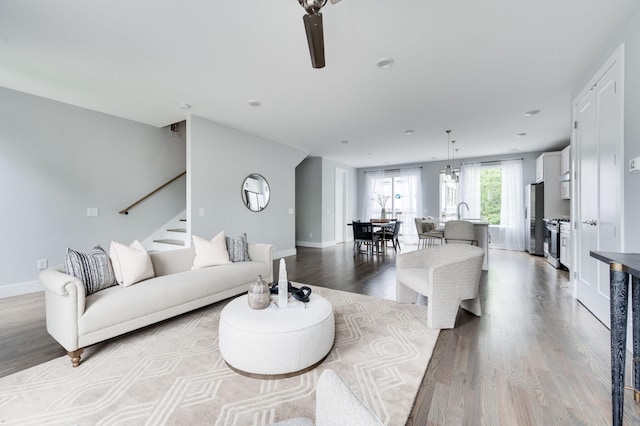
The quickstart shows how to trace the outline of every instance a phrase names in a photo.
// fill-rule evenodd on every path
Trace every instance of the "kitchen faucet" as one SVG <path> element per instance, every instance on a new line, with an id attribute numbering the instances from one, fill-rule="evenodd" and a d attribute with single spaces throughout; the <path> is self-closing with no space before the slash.
<path id="1" fill-rule="evenodd" d="M 459 221 L 461 219 L 461 215 L 460 208 L 462 205 L 466 206 L 468 212 L 470 210 L 468 204 L 465 202 L 459 202 L 457 206 L 457 216 Z"/>

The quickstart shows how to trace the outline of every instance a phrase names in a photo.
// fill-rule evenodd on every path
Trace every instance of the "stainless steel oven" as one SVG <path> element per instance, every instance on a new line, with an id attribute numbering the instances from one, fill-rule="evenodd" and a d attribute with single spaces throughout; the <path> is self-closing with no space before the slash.
<path id="1" fill-rule="evenodd" d="M 547 219 L 545 222 L 545 227 L 544 250 L 547 261 L 556 268 L 560 267 L 559 257 L 560 259 L 560 236 L 559 221 L 556 219 Z"/>

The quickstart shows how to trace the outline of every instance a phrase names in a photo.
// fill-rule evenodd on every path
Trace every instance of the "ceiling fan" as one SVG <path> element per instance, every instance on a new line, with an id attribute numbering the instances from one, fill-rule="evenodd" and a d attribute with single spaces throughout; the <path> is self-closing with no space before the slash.
<path id="1" fill-rule="evenodd" d="M 327 3 L 327 0 L 298 0 L 299 4 L 304 8 L 307 13 L 303 17 L 309 49 L 313 68 L 324 68 L 325 63 L 322 13 L 320 13 L 321 8 Z M 331 0 L 332 5 L 341 0 Z"/>

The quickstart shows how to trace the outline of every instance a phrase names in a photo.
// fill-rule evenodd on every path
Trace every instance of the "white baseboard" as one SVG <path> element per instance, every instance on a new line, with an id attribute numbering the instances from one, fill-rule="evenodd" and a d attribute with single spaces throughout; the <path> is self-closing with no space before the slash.
<path id="1" fill-rule="evenodd" d="M 296 241 L 296 245 L 298 246 L 316 248 L 323 248 L 330 247 L 336 245 L 336 241 L 318 242 Z"/>
<path id="2" fill-rule="evenodd" d="M 278 259 L 290 256 L 295 256 L 297 253 L 297 251 L 294 247 L 293 249 L 285 250 L 274 253 L 273 258 L 274 259 Z"/>
<path id="3" fill-rule="evenodd" d="M 15 284 L 3 286 L 0 286 L 0 298 L 5 298 L 17 296 L 41 291 L 45 291 L 39 281 L 32 281 L 28 282 Z"/>

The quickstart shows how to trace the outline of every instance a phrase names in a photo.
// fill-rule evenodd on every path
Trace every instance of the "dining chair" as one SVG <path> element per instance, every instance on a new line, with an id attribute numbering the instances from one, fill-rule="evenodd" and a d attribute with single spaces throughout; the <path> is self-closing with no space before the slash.
<path id="1" fill-rule="evenodd" d="M 444 238 L 446 243 L 465 243 L 478 246 L 478 241 L 475 235 L 475 227 L 473 223 L 462 220 L 451 220 L 445 223 Z"/>
<path id="2" fill-rule="evenodd" d="M 398 220 L 393 220 L 389 223 L 392 224 L 388 226 L 382 231 L 378 231 L 378 234 L 380 234 L 384 242 L 389 241 L 391 242 L 395 252 L 401 251 L 399 240 L 399 232 L 402 222 Z M 394 227 L 391 229 L 392 225 Z"/>
<path id="3" fill-rule="evenodd" d="M 423 248 L 434 245 L 436 240 L 442 244 L 444 236 L 444 231 L 436 229 L 437 225 L 434 219 L 430 218 L 420 218 L 416 217 L 415 220 L 416 227 L 419 239 L 418 249 Z"/>
<path id="4" fill-rule="evenodd" d="M 374 231 L 373 223 L 369 222 L 352 222 L 354 237 L 354 256 L 360 249 L 363 244 L 368 247 L 367 251 L 373 255 L 374 245 L 377 249 L 381 240 L 381 236 Z"/>

